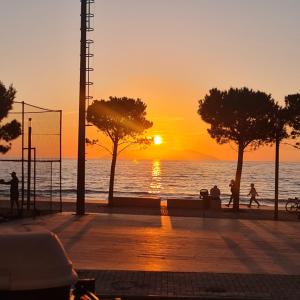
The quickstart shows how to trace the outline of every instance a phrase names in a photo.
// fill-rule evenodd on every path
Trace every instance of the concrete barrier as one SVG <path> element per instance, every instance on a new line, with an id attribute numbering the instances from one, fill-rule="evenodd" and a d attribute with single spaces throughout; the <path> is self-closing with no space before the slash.
<path id="1" fill-rule="evenodd" d="M 204 201 L 195 199 L 196 200 L 190 199 L 167 199 L 167 205 L 168 209 L 204 209 Z"/>
<path id="2" fill-rule="evenodd" d="M 221 209 L 221 200 L 214 200 L 210 198 L 206 200 L 188 199 L 167 199 L 167 205 L 168 209 L 197 209 L 202 210 L 204 209 L 217 210 Z"/>
<path id="3" fill-rule="evenodd" d="M 145 197 L 141 198 L 137 197 L 114 197 L 112 201 L 112 206 L 119 207 L 134 207 L 153 208 L 160 209 L 161 198 L 159 197 Z"/>
<path id="4" fill-rule="evenodd" d="M 221 208 L 221 201 L 220 199 L 216 200 L 218 199 L 210 199 L 209 208 L 212 210 L 220 210 Z"/>

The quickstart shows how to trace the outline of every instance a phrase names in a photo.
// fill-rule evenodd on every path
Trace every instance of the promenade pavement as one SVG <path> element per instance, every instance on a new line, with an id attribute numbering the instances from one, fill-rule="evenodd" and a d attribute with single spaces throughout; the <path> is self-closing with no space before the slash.
<path id="1" fill-rule="evenodd" d="M 216 293 L 225 297 L 230 290 L 231 300 L 235 291 L 239 298 L 242 294 L 249 299 L 275 299 L 271 293 L 277 290 L 276 294 L 279 298 L 278 289 L 282 291 L 283 298 L 277 299 L 300 299 L 300 222 L 291 222 L 259 220 L 182 217 L 151 215 L 129 215 L 104 213 L 100 214 L 91 214 L 79 217 L 69 213 L 62 213 L 33 219 L 27 219 L 1 224 L 1 232 L 18 231 L 27 231 L 36 226 L 46 228 L 55 232 L 60 238 L 76 269 L 81 270 L 82 276 L 88 276 L 92 274 L 97 278 L 109 274 L 106 280 L 100 280 L 97 284 L 98 292 L 109 294 L 126 293 L 136 291 L 137 278 L 150 278 L 151 288 L 144 285 L 143 295 L 147 294 L 172 296 L 185 295 L 196 296 L 204 293 Z M 171 288 L 164 291 L 159 287 L 164 283 Z M 179 289 L 181 282 L 185 282 L 186 288 Z M 122 270 L 128 272 L 123 276 Z M 260 287 L 255 289 L 250 287 Z"/>
<path id="2" fill-rule="evenodd" d="M 274 220 L 274 207 L 261 205 L 258 209 L 255 205 L 251 208 L 244 204 L 240 204 L 240 208 L 239 212 L 234 212 L 232 209 L 232 205 L 229 209 L 226 205 L 222 205 L 222 210 L 210 210 L 188 209 L 169 209 L 167 206 L 165 201 L 162 201 L 160 209 L 135 207 L 109 207 L 107 204 L 107 200 L 91 200 L 87 202 L 85 207 L 86 213 L 97 213 L 142 215 L 163 215 L 173 217 L 177 216 L 186 217 L 216 218 L 235 219 Z M 47 214 L 53 211 L 59 212 L 61 207 L 60 203 L 56 201 L 51 202 L 44 200 L 40 200 L 35 203 L 39 214 Z M 299 213 L 287 213 L 284 207 L 279 207 L 278 219 L 284 221 L 295 221 L 299 220 Z M 0 200 L 0 223 L 2 218 L 9 217 L 10 213 L 9 200 Z M 62 210 L 65 212 L 72 212 L 76 211 L 76 202 L 69 200 L 64 200 L 62 204 Z"/>

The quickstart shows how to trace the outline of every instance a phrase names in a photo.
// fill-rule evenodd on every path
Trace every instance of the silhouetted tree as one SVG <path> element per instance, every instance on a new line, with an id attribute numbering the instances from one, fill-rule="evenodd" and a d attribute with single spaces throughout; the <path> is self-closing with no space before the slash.
<path id="1" fill-rule="evenodd" d="M 298 93 L 296 94 L 292 94 L 285 97 L 285 107 L 288 119 L 287 122 L 291 129 L 290 136 L 293 140 L 297 139 L 300 135 L 300 94 Z M 300 148 L 300 143 L 296 141 L 296 143 L 292 145 L 297 148 Z"/>
<path id="2" fill-rule="evenodd" d="M 300 135 L 300 94 L 292 94 L 285 97 L 285 107 L 281 107 L 277 106 L 276 113 L 276 117 L 274 135 L 272 138 L 275 143 L 275 204 L 274 219 L 278 220 L 278 205 L 279 183 L 279 152 L 280 144 L 283 140 L 288 138 L 296 140 Z M 296 142 L 292 144 L 290 143 L 285 143 L 295 148 L 300 149 L 300 142 Z"/>
<path id="3" fill-rule="evenodd" d="M 88 107 L 87 114 L 87 121 L 94 125 L 106 135 L 109 137 L 112 142 L 112 151 L 109 152 L 112 154 L 111 171 L 110 175 L 109 194 L 108 199 L 110 205 L 113 198 L 114 184 L 115 171 L 117 156 L 118 154 L 129 146 L 136 143 L 143 144 L 147 144 L 149 140 L 141 135 L 154 124 L 146 119 L 146 104 L 139 99 L 135 99 L 124 97 L 120 98 L 116 97 L 110 97 L 108 101 L 102 100 L 96 100 Z M 95 140 L 93 141 L 87 141 L 93 144 L 98 143 Z M 118 149 L 120 145 L 123 149 Z"/>
<path id="4" fill-rule="evenodd" d="M 11 141 L 17 138 L 21 133 L 21 124 L 17 120 L 13 120 L 5 124 L 0 123 L 0 141 L 4 141 L 4 143 L 0 144 L 0 153 L 4 154 L 11 149 Z M 8 89 L 4 85 L 0 80 L 0 122 L 7 117 L 9 112 L 12 108 L 16 92 L 16 91 L 11 84 Z"/>
<path id="5" fill-rule="evenodd" d="M 234 209 L 239 210 L 239 196 L 242 171 L 244 150 L 248 147 L 253 150 L 265 143 L 270 142 L 269 138 L 274 130 L 274 111 L 276 108 L 275 103 L 271 96 L 263 92 L 250 89 L 245 87 L 240 89 L 231 88 L 227 91 L 221 91 L 215 88 L 211 90 L 203 99 L 199 101 L 199 107 L 198 112 L 204 121 L 210 124 L 208 132 L 212 138 L 216 139 L 217 143 L 221 144 L 233 142 L 238 146 L 238 156 L 235 183 L 236 181 L 236 190 L 237 194 L 234 200 Z"/>
<path id="6" fill-rule="evenodd" d="M 282 141 L 288 139 L 292 139 L 296 140 L 300 135 L 300 94 L 293 94 L 285 97 L 285 106 L 283 107 L 276 105 L 275 113 L 274 118 L 274 130 L 273 135 L 270 135 L 270 139 L 275 143 L 275 205 L 274 218 L 278 220 L 278 212 L 279 178 L 279 153 L 280 145 Z M 300 149 L 300 142 L 291 143 L 285 142 L 285 144 L 289 145 L 295 148 Z"/>

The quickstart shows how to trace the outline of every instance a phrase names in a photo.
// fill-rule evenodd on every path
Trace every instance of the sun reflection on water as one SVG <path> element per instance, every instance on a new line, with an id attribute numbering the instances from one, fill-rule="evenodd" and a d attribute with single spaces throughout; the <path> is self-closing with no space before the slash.
<path id="1" fill-rule="evenodd" d="M 152 176 L 150 184 L 150 189 L 149 193 L 155 194 L 159 194 L 161 191 L 162 184 L 161 181 L 161 165 L 159 160 L 154 160 L 152 163 Z"/>

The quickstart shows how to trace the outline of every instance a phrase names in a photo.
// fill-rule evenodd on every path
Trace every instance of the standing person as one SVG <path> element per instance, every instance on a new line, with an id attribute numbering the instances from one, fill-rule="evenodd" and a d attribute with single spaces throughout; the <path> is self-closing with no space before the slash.
<path id="1" fill-rule="evenodd" d="M 235 181 L 232 179 L 230 182 L 229 186 L 230 188 L 231 193 L 229 201 L 229 203 L 225 205 L 228 207 L 229 207 L 231 203 L 234 198 L 235 190 Z"/>
<path id="2" fill-rule="evenodd" d="M 18 203 L 19 197 L 19 192 L 18 188 L 19 180 L 17 176 L 16 177 L 16 172 L 13 171 L 11 174 L 12 179 L 11 180 L 6 182 L 3 180 L 0 181 L 1 185 L 2 184 L 10 185 L 10 202 L 11 212 L 13 212 L 14 203 L 16 203 L 17 208 L 19 211 L 19 201 Z"/>
<path id="3" fill-rule="evenodd" d="M 251 208 L 252 202 L 253 201 L 257 203 L 257 205 L 258 209 L 260 205 L 256 198 L 257 195 L 258 197 L 258 194 L 255 188 L 253 183 L 250 184 L 251 188 L 248 195 L 249 197 L 251 194 L 250 202 L 248 206 L 249 207 Z"/>

